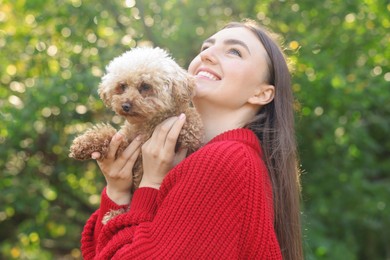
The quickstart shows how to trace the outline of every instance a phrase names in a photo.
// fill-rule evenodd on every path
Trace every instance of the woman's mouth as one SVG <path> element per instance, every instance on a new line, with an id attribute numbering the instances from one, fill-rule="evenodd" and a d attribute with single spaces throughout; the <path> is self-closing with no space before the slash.
<path id="1" fill-rule="evenodd" d="M 198 71 L 196 75 L 198 77 L 206 78 L 210 80 L 215 81 L 221 80 L 221 77 L 213 72 L 208 70 L 207 71 L 202 69 Z"/>

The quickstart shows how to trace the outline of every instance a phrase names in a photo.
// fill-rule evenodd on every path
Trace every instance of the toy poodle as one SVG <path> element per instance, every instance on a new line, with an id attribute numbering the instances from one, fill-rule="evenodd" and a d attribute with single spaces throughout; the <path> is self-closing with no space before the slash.
<path id="1" fill-rule="evenodd" d="M 202 125 L 199 115 L 191 103 L 191 99 L 196 85 L 193 77 L 177 64 L 169 54 L 161 48 L 138 47 L 132 49 L 113 59 L 106 68 L 106 73 L 103 77 L 98 89 L 99 95 L 106 106 L 125 119 L 120 131 L 125 137 L 116 155 L 118 157 L 134 138 L 141 134 L 145 141 L 149 139 L 157 125 L 169 117 L 177 116 L 183 112 L 186 116 L 186 120 L 178 139 L 177 147 L 188 148 L 188 154 L 195 151 L 202 145 L 203 132 Z M 109 124 L 98 124 L 88 130 L 83 134 L 75 138 L 70 148 L 70 157 L 80 160 L 91 159 L 92 152 L 99 152 L 102 159 L 107 156 L 109 143 L 117 130 Z M 138 186 L 142 177 L 142 164 L 140 154 L 133 168 L 133 186 L 132 193 Z"/>

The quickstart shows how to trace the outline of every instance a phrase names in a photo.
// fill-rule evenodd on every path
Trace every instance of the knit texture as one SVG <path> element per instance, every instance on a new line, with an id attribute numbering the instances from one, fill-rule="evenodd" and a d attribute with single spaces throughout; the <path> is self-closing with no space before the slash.
<path id="1" fill-rule="evenodd" d="M 167 174 L 159 190 L 148 188 L 139 188 L 134 193 L 129 211 L 112 219 L 104 226 L 100 221 L 108 211 L 118 209 L 127 205 L 117 205 L 109 199 L 104 190 L 102 193 L 101 206 L 88 220 L 82 233 L 81 248 L 84 259 L 253 259 L 282 259 L 280 249 L 273 226 L 273 208 L 271 183 L 262 156 L 261 148 L 254 133 L 247 129 L 236 129 L 224 133 L 216 137 L 203 147 L 184 160 Z"/>

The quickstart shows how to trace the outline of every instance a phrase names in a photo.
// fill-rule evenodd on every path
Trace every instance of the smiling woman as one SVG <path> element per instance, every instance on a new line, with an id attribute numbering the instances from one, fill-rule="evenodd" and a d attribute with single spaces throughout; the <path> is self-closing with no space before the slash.
<path id="1" fill-rule="evenodd" d="M 286 259 L 299 260 L 303 258 L 302 253 L 299 213 L 299 176 L 297 170 L 296 148 L 294 136 L 293 101 L 289 72 L 283 54 L 277 44 L 265 30 L 252 22 L 230 24 L 207 39 L 203 44 L 200 52 L 192 61 L 188 70 L 196 79 L 196 93 L 192 101 L 201 117 L 205 130 L 203 145 L 199 150 L 186 157 L 185 151 L 176 149 L 176 141 L 185 121 L 185 116 L 168 118 L 155 129 L 153 135 L 141 146 L 134 142 L 129 145 L 126 157 L 101 159 L 98 163 L 107 181 L 107 188 L 103 190 L 100 208 L 91 216 L 86 225 L 82 237 L 82 251 L 85 259 L 124 259 L 133 258 L 184 259 L 188 258 L 247 259 Z M 120 190 L 121 182 L 132 183 L 132 172 L 131 155 L 140 153 L 142 149 L 143 174 L 139 188 L 133 192 Z M 104 216 L 113 210 L 120 211 L 126 208 L 130 210 L 103 223 Z M 115 154 L 121 142 L 120 136 L 115 136 L 110 143 L 110 153 Z M 127 177 L 122 180 L 118 176 L 118 172 Z"/>
<path id="2" fill-rule="evenodd" d="M 192 61 L 189 67 L 189 72 L 195 75 L 198 80 L 196 94 L 194 98 L 194 103 L 198 110 L 210 116 L 204 119 L 213 122 L 230 118 L 231 128 L 239 127 L 242 122 L 246 122 L 255 115 L 258 107 L 268 103 L 274 98 L 274 86 L 267 84 L 265 79 L 269 73 L 266 60 L 266 51 L 254 34 L 246 28 L 227 28 L 220 31 L 205 41 L 198 56 Z M 216 78 L 210 78 L 204 77 L 205 72 L 214 76 Z M 206 113 L 206 111 L 216 111 L 216 113 Z M 208 142 L 211 137 L 206 137 Z"/>

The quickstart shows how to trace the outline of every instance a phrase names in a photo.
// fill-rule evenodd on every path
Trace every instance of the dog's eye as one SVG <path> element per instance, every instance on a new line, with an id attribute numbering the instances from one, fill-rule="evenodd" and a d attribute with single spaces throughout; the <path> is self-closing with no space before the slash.
<path id="1" fill-rule="evenodd" d="M 124 93 L 128 87 L 126 83 L 124 82 L 118 82 L 115 90 L 115 93 L 119 95 Z"/>
<path id="2" fill-rule="evenodd" d="M 151 94 L 152 92 L 152 87 L 151 85 L 146 83 L 142 83 L 139 88 L 139 90 L 140 94 L 145 95 Z"/>
<path id="3" fill-rule="evenodd" d="M 122 82 L 120 84 L 119 82 L 119 87 L 120 91 L 124 92 L 127 88 L 127 84 Z"/>

